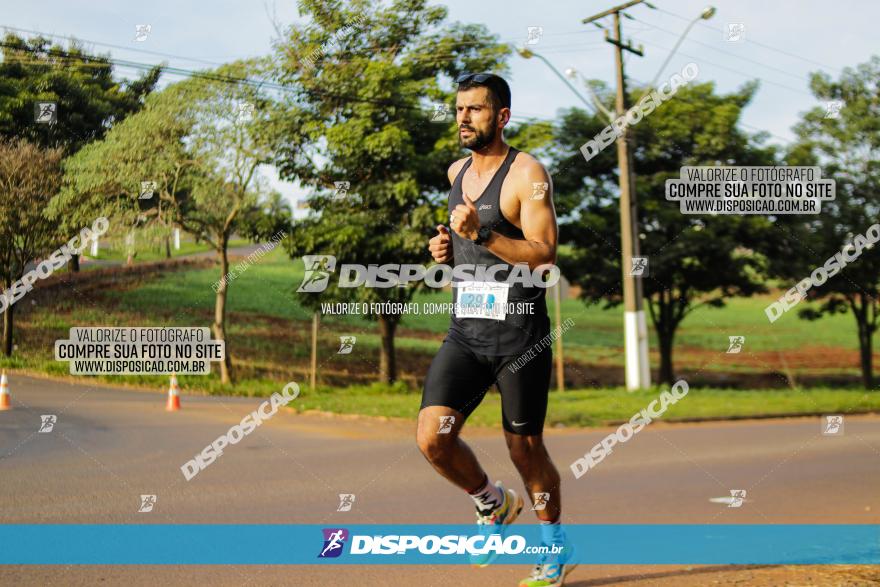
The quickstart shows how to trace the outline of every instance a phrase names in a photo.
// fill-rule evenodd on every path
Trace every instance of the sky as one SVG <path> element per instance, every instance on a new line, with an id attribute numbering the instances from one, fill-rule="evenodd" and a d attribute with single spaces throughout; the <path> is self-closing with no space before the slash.
<path id="1" fill-rule="evenodd" d="M 694 26 L 662 72 L 658 71 L 685 28 L 708 4 L 690 0 L 649 0 L 656 10 L 642 4 L 626 11 L 633 19 L 623 19 L 624 39 L 644 48 L 644 57 L 628 54 L 624 62 L 629 80 L 646 83 L 659 75 L 662 82 L 690 61 L 699 65 L 698 81 L 714 81 L 719 92 L 731 92 L 750 80 L 759 80 L 761 88 L 742 116 L 742 126 L 747 132 L 768 131 L 772 142 L 783 146 L 794 139 L 791 128 L 805 111 L 821 105 L 810 93 L 808 83 L 810 73 L 824 71 L 836 79 L 844 67 L 855 66 L 880 53 L 876 24 L 880 19 L 880 3 L 868 0 L 839 0 L 833 3 L 815 0 L 717 0 L 715 16 Z M 154 0 L 138 3 L 104 0 L 33 0 L 29 2 L 0 0 L 0 26 L 80 39 L 91 50 L 111 54 L 112 58 L 198 69 L 223 62 L 268 53 L 275 33 L 270 15 L 284 25 L 300 20 L 295 2 L 275 0 Z M 542 55 L 560 72 L 573 67 L 582 77 L 601 79 L 614 88 L 614 47 L 603 40 L 604 31 L 580 21 L 615 5 L 605 0 L 545 0 L 537 3 L 520 0 L 448 0 L 434 3 L 448 6 L 450 21 L 483 24 L 502 41 L 522 45 L 528 38 L 528 27 L 542 27 L 541 38 L 529 48 Z M 580 99 L 556 77 L 544 62 L 513 55 L 509 63 L 514 115 L 550 120 L 563 108 L 583 105 Z M 298 186 L 278 180 L 271 167 L 264 172 L 271 185 L 293 202 L 306 193 Z M 149 24 L 151 30 L 144 41 L 135 41 L 136 25 Z M 739 40 L 727 40 L 730 24 L 742 31 Z M 134 76 L 132 70 L 120 70 L 121 75 Z M 609 27 L 611 16 L 600 21 Z"/>

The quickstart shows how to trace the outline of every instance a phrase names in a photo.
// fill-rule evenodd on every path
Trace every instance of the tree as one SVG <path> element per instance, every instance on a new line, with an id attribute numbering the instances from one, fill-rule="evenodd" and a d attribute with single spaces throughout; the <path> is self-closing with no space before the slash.
<path id="1" fill-rule="evenodd" d="M 13 348 L 13 318 L 14 304 L 10 301 L 15 292 L 11 289 L 14 282 L 22 278 L 28 263 L 49 251 L 58 238 L 57 225 L 43 213 L 50 199 L 60 188 L 62 150 L 58 148 L 44 148 L 23 139 L 12 141 L 0 138 L 0 277 L 3 281 L 7 302 L 3 304 L 3 349 L 6 356 L 11 356 Z"/>
<path id="2" fill-rule="evenodd" d="M 226 326 L 229 263 L 227 254 L 229 239 L 238 226 L 242 215 L 257 205 L 265 189 L 258 173 L 259 166 L 269 161 L 273 103 L 257 85 L 245 80 L 248 75 L 259 71 L 258 61 L 230 63 L 213 72 L 175 84 L 148 98 L 143 110 L 113 127 L 104 140 L 83 148 L 65 167 L 69 186 L 55 205 L 61 207 L 70 206 L 74 200 L 80 201 L 79 212 L 99 210 L 112 214 L 126 225 L 145 224 L 178 225 L 212 246 L 220 258 L 220 280 L 215 299 L 214 338 L 226 342 L 226 359 L 221 364 L 221 381 L 228 384 L 232 379 L 232 365 Z M 142 181 L 155 182 L 154 197 L 139 199 Z"/>
<path id="3" fill-rule="evenodd" d="M 154 88 L 160 76 L 161 67 L 157 66 L 144 73 L 141 78 L 119 82 L 113 79 L 113 68 L 108 56 L 89 54 L 73 40 L 66 49 L 60 45 L 51 45 L 48 39 L 36 37 L 27 40 L 10 33 L 1 42 L 3 59 L 0 63 L 0 135 L 12 138 L 24 138 L 43 147 L 62 147 L 69 156 L 87 143 L 101 138 L 112 125 L 140 108 L 144 99 Z M 56 122 L 52 124 L 35 123 L 35 106 L 36 102 L 53 102 L 57 104 Z"/>
<path id="4" fill-rule="evenodd" d="M 440 28 L 448 10 L 441 6 L 428 6 L 424 0 L 399 0 L 387 7 L 361 0 L 347 4 L 302 0 L 299 11 L 310 19 L 309 24 L 291 26 L 277 49 L 278 81 L 301 89 L 287 99 L 276 162 L 283 177 L 297 180 L 315 190 L 309 201 L 310 216 L 297 224 L 286 248 L 292 257 L 320 253 L 332 254 L 342 262 L 366 265 L 426 263 L 426 244 L 436 226 L 447 218 L 439 203 L 449 186 L 446 172 L 450 163 L 463 155 L 451 127 L 454 122 L 453 94 L 441 82 L 464 71 L 498 69 L 509 49 L 498 44 L 483 26 L 455 24 Z M 340 289 L 333 286 L 322 293 L 301 294 L 301 304 L 317 310 L 322 301 L 409 302 L 415 290 L 410 287 Z M 388 383 L 396 379 L 394 337 L 401 315 L 381 312 L 377 317 L 381 333 L 380 378 Z M 432 102 L 445 104 L 451 114 L 443 123 L 430 122 L 435 111 Z M 344 197 L 334 198 L 335 182 L 349 182 Z"/>
<path id="5" fill-rule="evenodd" d="M 701 216 L 681 214 L 677 204 L 665 200 L 665 180 L 679 177 L 681 166 L 718 165 L 773 165 L 774 149 L 760 146 L 764 136 L 750 137 L 736 127 L 742 110 L 750 101 L 757 87 L 752 83 L 729 95 L 716 95 L 711 82 L 678 89 L 676 96 L 661 105 L 630 129 L 636 146 L 633 153 L 639 211 L 640 247 L 642 256 L 648 257 L 648 276 L 642 279 L 645 302 L 659 341 L 661 381 L 674 382 L 673 348 L 676 331 L 684 319 L 700 306 L 723 307 L 727 298 L 763 292 L 766 260 L 762 253 L 769 229 L 767 218 L 751 216 Z M 581 287 L 581 298 L 590 303 L 604 302 L 607 309 L 622 303 L 617 153 L 612 145 L 586 163 L 578 148 L 609 124 L 604 118 L 575 109 L 564 114 L 557 130 L 553 176 L 560 219 L 560 264 L 566 277 Z M 596 86 L 610 107 L 612 99 L 600 84 Z M 632 91 L 631 103 L 637 103 L 644 89 Z"/>
<path id="6" fill-rule="evenodd" d="M 287 200 L 278 192 L 271 192 L 266 198 L 243 212 L 239 223 L 238 234 L 254 241 L 265 241 L 280 233 L 289 236 L 292 229 L 293 216 L 291 207 Z"/>
<path id="7" fill-rule="evenodd" d="M 799 280 L 808 276 L 829 258 L 852 246 L 852 241 L 864 234 L 880 217 L 880 105 L 877 100 L 880 90 L 880 57 L 875 56 L 866 63 L 844 70 L 837 81 L 822 73 L 812 74 L 810 84 L 813 94 L 822 101 L 842 106 L 838 111 L 832 106 L 812 109 L 803 115 L 803 120 L 794 128 L 799 140 L 788 154 L 788 163 L 799 165 L 821 165 L 823 177 L 832 177 L 836 183 L 836 199 L 832 202 L 823 202 L 821 214 L 791 223 L 777 247 L 787 253 L 773 267 L 775 275 L 783 278 Z M 816 320 L 825 315 L 851 311 L 856 321 L 862 382 L 866 390 L 874 387 L 872 358 L 873 340 L 880 316 L 880 245 L 869 246 L 861 251 L 858 259 L 846 264 L 839 273 L 808 291 L 809 297 L 821 302 L 818 307 L 801 309 L 798 313 L 802 319 Z"/>
<path id="8" fill-rule="evenodd" d="M 116 81 L 113 76 L 113 67 L 107 56 L 86 53 L 78 43 L 72 41 L 67 48 L 39 36 L 26 40 L 13 34 L 7 34 L 1 43 L 3 59 L 0 63 L 0 136 L 12 139 L 23 138 L 39 146 L 62 149 L 64 156 L 70 156 L 88 143 L 102 138 L 109 128 L 140 108 L 144 99 L 154 88 L 159 78 L 161 67 L 154 67 L 135 80 Z M 56 103 L 55 122 L 39 124 L 35 118 L 35 108 L 38 102 Z M 64 233 L 78 231 L 82 224 L 72 222 L 63 214 L 58 216 L 59 228 Z M 71 268 L 75 271 L 79 269 L 78 254 L 71 258 Z"/>

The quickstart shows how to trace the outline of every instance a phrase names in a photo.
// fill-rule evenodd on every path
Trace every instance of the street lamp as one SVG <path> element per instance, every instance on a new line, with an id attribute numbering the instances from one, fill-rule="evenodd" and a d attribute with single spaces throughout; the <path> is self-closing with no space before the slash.
<path id="1" fill-rule="evenodd" d="M 588 91 L 593 102 L 597 110 L 601 111 L 605 116 L 609 122 L 613 121 L 615 117 L 611 111 L 606 108 L 587 82 L 588 81 L 584 80 L 584 86 Z M 576 69 L 570 67 L 565 70 L 565 76 L 570 79 L 574 79 L 581 74 Z"/>
<path id="2" fill-rule="evenodd" d="M 655 85 L 664 70 L 693 26 L 701 20 L 708 20 L 712 18 L 717 10 L 712 6 L 707 6 L 700 14 L 699 16 L 690 22 L 683 32 L 670 52 L 667 58 L 662 65 L 648 87 L 648 92 Z"/>
<path id="3" fill-rule="evenodd" d="M 553 72 L 588 108 L 592 108 L 595 111 L 598 107 L 607 113 L 608 112 L 601 104 L 592 92 L 592 89 L 588 87 L 595 102 L 595 107 L 590 105 L 588 101 L 569 83 L 547 59 L 525 47 L 520 47 L 515 49 L 523 58 L 527 59 L 535 57 L 544 62 Z M 564 391 L 564 363 L 562 337 L 557 337 L 555 354 L 556 366 L 557 384 L 559 391 Z M 561 279 L 554 287 L 554 315 L 557 329 L 561 328 Z M 573 70 L 570 68 L 566 70 L 566 76 Z"/>
<path id="4" fill-rule="evenodd" d="M 643 305 L 643 298 L 641 278 L 636 279 L 632 272 L 626 273 L 627 262 L 633 263 L 640 255 L 638 231 L 636 196 L 633 188 L 635 177 L 632 165 L 632 153 L 628 144 L 631 139 L 625 128 L 617 141 L 620 185 L 621 245 L 623 275 L 624 331 L 626 358 L 626 387 L 631 390 L 648 387 L 650 383 L 650 371 L 648 362 L 647 335 Z M 642 48 L 636 49 L 623 41 L 620 24 L 620 14 L 625 9 L 643 2 L 650 7 L 655 7 L 643 0 L 633 0 L 583 20 L 585 24 L 613 14 L 614 18 L 614 34 L 612 38 L 606 30 L 606 41 L 616 46 L 617 94 L 615 107 L 617 118 L 625 117 L 627 104 L 623 63 L 623 50 L 642 56 Z M 698 17 L 689 23 L 648 88 L 653 87 L 690 30 L 700 20 L 709 20 L 715 13 L 715 8 L 710 6 L 704 9 Z M 560 73 L 542 56 L 524 47 L 515 49 L 524 58 L 536 57 L 544 62 L 583 103 L 590 105 Z M 596 104 L 596 110 L 601 112 L 611 121 L 614 117 L 595 96 L 589 84 L 585 84 Z M 572 67 L 566 70 L 566 76 L 572 78 L 578 73 Z"/>
<path id="5" fill-rule="evenodd" d="M 578 98 L 580 100 L 591 109 L 595 110 L 595 107 L 588 102 L 568 81 L 547 59 L 525 47 L 519 47 L 515 49 L 519 55 L 526 59 L 529 59 L 535 57 L 544 62 L 562 82 L 566 84 Z"/>

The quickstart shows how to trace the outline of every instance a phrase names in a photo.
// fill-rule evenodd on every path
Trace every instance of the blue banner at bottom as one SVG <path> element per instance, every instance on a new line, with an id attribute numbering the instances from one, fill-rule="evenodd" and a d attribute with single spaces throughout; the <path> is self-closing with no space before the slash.
<path id="1" fill-rule="evenodd" d="M 503 534 L 480 535 L 475 525 L 151 525 L 69 525 L 33 524 L 29 525 L 0 525 L 0 564 L 217 564 L 470 564 L 472 556 L 498 555 L 494 564 L 534 564 L 542 551 L 560 551 L 573 562 L 590 564 L 880 564 L 880 525 L 595 525 L 573 524 L 564 526 L 565 544 L 551 545 L 542 542 L 540 525 L 508 526 Z"/>

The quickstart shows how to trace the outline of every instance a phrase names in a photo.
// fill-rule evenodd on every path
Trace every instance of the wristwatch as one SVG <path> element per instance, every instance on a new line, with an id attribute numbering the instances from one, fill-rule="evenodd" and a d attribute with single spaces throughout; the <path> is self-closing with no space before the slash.
<path id="1" fill-rule="evenodd" d="M 487 226 L 481 226 L 478 231 L 477 237 L 473 242 L 477 245 L 482 245 L 489 240 L 492 230 Z"/>

